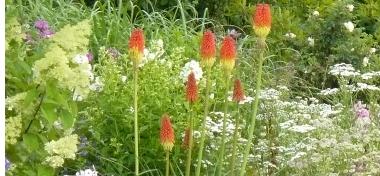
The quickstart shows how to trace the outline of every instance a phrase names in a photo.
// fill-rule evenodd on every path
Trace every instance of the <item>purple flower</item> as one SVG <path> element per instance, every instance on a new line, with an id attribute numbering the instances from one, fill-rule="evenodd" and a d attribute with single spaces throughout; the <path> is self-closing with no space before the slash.
<path id="1" fill-rule="evenodd" d="M 86 55 L 87 59 L 88 57 L 88 62 L 91 62 L 92 61 L 94 56 L 93 55 L 91 52 L 88 52 Z"/>
<path id="2" fill-rule="evenodd" d="M 34 26 L 40 31 L 42 31 L 49 30 L 49 26 L 47 21 L 43 20 L 38 20 L 36 21 Z"/>
<path id="3" fill-rule="evenodd" d="M 43 20 L 37 20 L 34 25 L 37 30 L 38 28 L 39 33 L 41 38 L 50 38 L 54 33 L 50 28 L 47 21 Z"/>
<path id="4" fill-rule="evenodd" d="M 361 119 L 365 118 L 369 118 L 370 114 L 368 109 L 367 109 L 365 104 L 364 103 L 363 105 L 361 101 L 358 101 L 354 106 L 354 110 L 357 118 L 361 118 Z"/>
<path id="5" fill-rule="evenodd" d="M 40 31 L 40 36 L 43 38 L 49 38 L 55 33 L 49 30 L 50 29 L 46 29 L 48 30 Z"/>
<path id="6" fill-rule="evenodd" d="M 7 172 L 11 166 L 11 162 L 6 158 L 5 159 L 5 168 Z"/>

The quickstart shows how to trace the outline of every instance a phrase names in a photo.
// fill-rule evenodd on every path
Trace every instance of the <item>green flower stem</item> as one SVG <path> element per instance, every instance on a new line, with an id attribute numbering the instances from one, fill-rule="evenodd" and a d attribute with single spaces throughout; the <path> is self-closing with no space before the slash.
<path id="1" fill-rule="evenodd" d="M 211 85 L 210 86 L 211 82 L 210 77 L 211 67 L 207 67 L 206 78 L 206 93 L 204 111 L 203 122 L 201 128 L 201 137 L 199 149 L 198 155 L 196 172 L 196 176 L 200 176 L 201 167 L 201 163 L 202 159 L 205 139 L 206 133 L 205 135 L 206 125 L 206 118 L 209 112 L 209 97 Z"/>
<path id="2" fill-rule="evenodd" d="M 165 176 L 169 176 L 169 171 L 170 165 L 169 156 L 170 152 L 168 151 L 166 151 L 166 169 Z"/>
<path id="3" fill-rule="evenodd" d="M 185 176 L 190 176 L 191 168 L 191 159 L 192 155 L 193 139 L 193 123 L 192 125 L 193 117 L 193 107 L 191 102 L 190 104 L 190 115 L 188 125 L 189 123 L 189 143 L 187 157 L 186 167 Z"/>
<path id="4" fill-rule="evenodd" d="M 138 93 L 137 95 L 138 89 L 138 64 L 136 63 L 134 63 L 134 101 L 134 130 L 135 154 L 135 174 L 136 176 L 139 175 L 139 154 L 138 156 L 139 147 L 138 143 L 139 141 L 138 122 L 138 103 L 137 105 L 138 99 Z"/>
<path id="5" fill-rule="evenodd" d="M 229 83 L 229 79 L 230 81 L 228 74 L 226 74 L 225 79 L 225 86 L 224 103 L 224 108 L 223 125 L 222 131 L 221 148 L 217 168 L 217 175 L 219 176 L 222 174 L 224 159 L 225 147 L 226 129 L 226 124 L 228 108 L 228 97 Z"/>
<path id="6" fill-rule="evenodd" d="M 238 132 L 238 128 L 240 124 L 240 112 L 239 103 L 237 103 L 237 115 L 235 121 L 235 126 L 233 140 L 233 148 L 232 152 L 233 152 L 232 154 L 231 167 L 230 171 L 232 172 L 232 175 L 235 175 L 236 171 L 235 173 L 235 164 L 236 160 L 237 146 Z"/>
<path id="7" fill-rule="evenodd" d="M 240 172 L 240 176 L 244 176 L 245 174 L 247 162 L 248 157 L 251 146 L 256 119 L 257 113 L 258 111 L 259 97 L 261 89 L 261 84 L 262 78 L 261 80 L 262 74 L 262 67 L 264 59 L 265 41 L 263 40 L 259 40 L 260 53 L 258 66 L 258 70 L 256 78 L 256 79 L 255 100 L 252 108 L 253 110 L 252 116 L 251 119 L 251 125 L 249 126 L 247 143 L 244 150 L 243 157 L 243 163 Z"/>

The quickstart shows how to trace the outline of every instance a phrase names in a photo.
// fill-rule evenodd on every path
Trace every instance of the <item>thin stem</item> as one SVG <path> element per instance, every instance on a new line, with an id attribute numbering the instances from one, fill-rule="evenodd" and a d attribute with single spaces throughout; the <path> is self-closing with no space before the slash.
<path id="1" fill-rule="evenodd" d="M 169 176 L 169 171 L 170 165 L 169 156 L 170 152 L 168 151 L 166 151 L 166 171 L 165 176 Z"/>
<path id="2" fill-rule="evenodd" d="M 220 176 L 222 173 L 223 166 L 224 160 L 225 147 L 226 129 L 227 120 L 228 104 L 228 99 L 229 81 L 229 74 L 226 74 L 225 79 L 225 86 L 224 103 L 224 108 L 223 125 L 222 132 L 221 147 L 221 151 L 219 157 L 217 168 L 217 175 Z"/>
<path id="3" fill-rule="evenodd" d="M 201 137 L 199 150 L 198 155 L 196 172 L 196 176 L 200 176 L 201 167 L 201 163 L 202 159 L 205 139 L 206 118 L 209 112 L 209 97 L 211 86 L 211 79 L 210 77 L 211 67 L 207 67 L 206 78 L 206 87 L 205 104 L 204 111 L 203 122 L 201 128 Z"/>
<path id="4" fill-rule="evenodd" d="M 263 43 L 259 43 L 260 51 L 259 61 L 258 66 L 258 70 L 256 78 L 256 79 L 255 100 L 252 108 L 253 110 L 252 116 L 251 119 L 251 123 L 249 127 L 248 134 L 248 139 L 246 144 L 245 147 L 243 155 L 243 163 L 240 172 L 240 176 L 244 176 L 245 174 L 245 170 L 246 168 L 248 155 L 250 150 L 255 126 L 256 118 L 258 110 L 259 98 L 261 87 L 262 67 L 264 59 L 264 57 L 265 41 L 258 41 Z"/>
<path id="5" fill-rule="evenodd" d="M 187 157 L 186 167 L 185 176 L 190 176 L 191 168 L 191 159 L 192 155 L 193 139 L 193 127 L 192 123 L 193 119 L 193 107 L 191 102 L 190 104 L 190 115 L 188 125 L 189 123 L 189 143 Z"/>
<path id="6" fill-rule="evenodd" d="M 39 95 L 40 99 L 40 100 L 33 115 L 33 118 L 29 123 L 24 133 L 24 134 L 28 133 L 29 130 L 32 124 L 36 118 L 37 115 L 41 108 L 41 106 L 45 97 L 46 91 L 44 91 Z"/>
<path id="7" fill-rule="evenodd" d="M 185 36 L 187 36 L 187 33 L 186 20 L 183 7 L 181 1 L 182 0 L 177 0 L 179 8 L 180 8 L 181 15 L 182 19 L 182 23 L 184 30 Z"/>
<path id="8" fill-rule="evenodd" d="M 138 89 L 138 67 L 137 63 L 134 63 L 134 101 L 134 130 L 135 154 L 135 174 L 136 176 L 139 175 L 139 154 L 138 156 L 139 147 L 138 143 L 139 141 L 138 122 L 138 104 L 137 106 L 138 98 L 138 93 L 137 95 Z"/>
<path id="9" fill-rule="evenodd" d="M 232 172 L 232 175 L 235 175 L 236 172 L 234 171 L 235 169 L 236 156 L 237 150 L 237 144 L 238 134 L 238 130 L 240 123 L 240 112 L 239 103 L 237 103 L 237 113 L 235 121 L 235 126 L 233 140 L 233 150 L 231 163 L 231 167 L 230 171 Z"/>

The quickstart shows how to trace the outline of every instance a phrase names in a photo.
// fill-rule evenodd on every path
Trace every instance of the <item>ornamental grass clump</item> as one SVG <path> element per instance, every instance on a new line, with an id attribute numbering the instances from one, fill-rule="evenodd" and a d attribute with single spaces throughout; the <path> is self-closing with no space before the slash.
<path id="1" fill-rule="evenodd" d="M 142 60 L 145 43 L 144 36 L 142 29 L 134 29 L 131 34 L 129 41 L 129 56 L 133 63 L 133 68 L 134 90 L 134 131 L 135 153 L 135 175 L 139 175 L 139 157 L 138 150 L 139 152 L 139 147 L 138 143 L 139 143 L 138 122 L 138 104 L 137 106 L 138 98 L 138 67 Z"/>
<path id="2" fill-rule="evenodd" d="M 166 163 L 165 176 L 169 176 L 169 170 L 170 164 L 169 159 L 169 155 L 174 145 L 175 140 L 175 136 L 174 132 L 170 119 L 169 115 L 165 114 L 162 117 L 161 121 L 160 140 L 161 144 L 163 147 L 166 153 Z"/>
<path id="3" fill-rule="evenodd" d="M 252 16 L 253 28 L 255 33 L 258 37 L 259 58 L 258 63 L 258 67 L 256 76 L 255 95 L 255 100 L 252 105 L 253 113 L 252 111 L 251 122 L 248 131 L 248 139 L 246 143 L 243 155 L 243 161 L 242 166 L 240 172 L 240 176 L 244 176 L 246 171 L 245 172 L 248 157 L 251 146 L 251 142 L 253 138 L 253 133 L 254 131 L 256 118 L 258 110 L 259 98 L 261 87 L 262 67 L 264 60 L 264 53 L 266 48 L 266 44 L 265 42 L 266 38 L 270 31 L 271 27 L 272 19 L 270 9 L 270 4 L 257 4 L 255 13 Z"/>
<path id="4" fill-rule="evenodd" d="M 225 144 L 226 136 L 226 129 L 228 106 L 228 100 L 229 82 L 231 74 L 235 65 L 235 61 L 237 56 L 235 40 L 231 37 L 230 36 L 226 36 L 222 41 L 222 45 L 220 51 L 220 60 L 222 68 L 224 72 L 225 83 L 224 102 L 224 111 L 223 122 L 222 137 L 220 145 L 220 152 L 217 167 L 217 175 L 221 175 L 222 173 L 223 166 L 224 160 Z"/>
<path id="5" fill-rule="evenodd" d="M 186 176 L 190 176 L 191 170 L 191 160 L 192 156 L 193 140 L 193 117 L 194 111 L 193 106 L 196 101 L 197 101 L 198 97 L 198 88 L 196 80 L 195 75 L 192 71 L 188 76 L 188 79 L 186 85 L 186 99 L 189 103 L 190 110 L 190 114 L 188 117 L 188 127 L 187 127 L 189 131 L 188 140 L 188 150 L 187 157 L 185 174 Z"/>
<path id="6" fill-rule="evenodd" d="M 204 34 L 201 41 L 200 50 L 201 62 L 204 67 L 206 67 L 206 90 L 204 107 L 204 111 L 203 120 L 201 128 L 201 137 L 199 150 L 198 155 L 196 172 L 196 176 L 200 176 L 201 165 L 205 139 L 205 134 L 206 118 L 208 114 L 209 108 L 209 97 L 211 86 L 211 69 L 215 61 L 216 55 L 216 48 L 215 35 L 209 30 L 207 30 Z"/>

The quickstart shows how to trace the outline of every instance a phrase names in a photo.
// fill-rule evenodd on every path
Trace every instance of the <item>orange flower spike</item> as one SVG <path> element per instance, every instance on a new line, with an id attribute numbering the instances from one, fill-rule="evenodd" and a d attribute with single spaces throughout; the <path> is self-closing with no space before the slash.
<path id="1" fill-rule="evenodd" d="M 253 25 L 254 31 L 258 37 L 263 38 L 267 38 L 265 37 L 269 34 L 271 27 L 272 19 L 270 9 L 270 5 L 268 4 L 257 4 L 255 13 L 252 15 Z"/>
<path id="2" fill-rule="evenodd" d="M 194 103 L 198 98 L 198 92 L 197 94 L 198 89 L 194 73 L 192 72 L 188 75 L 188 79 L 186 85 L 186 97 L 187 101 L 191 102 L 189 103 Z"/>
<path id="3" fill-rule="evenodd" d="M 203 65 L 207 67 L 211 67 L 214 64 L 216 55 L 216 49 L 215 36 L 213 32 L 209 30 L 207 30 L 203 35 L 201 42 L 200 51 L 201 61 Z"/>
<path id="4" fill-rule="evenodd" d="M 226 36 L 222 42 L 221 50 L 220 51 L 221 63 L 224 70 L 227 75 L 230 74 L 234 67 L 237 54 L 236 51 L 235 41 L 232 37 L 228 36 Z"/>
<path id="5" fill-rule="evenodd" d="M 129 55 L 134 64 L 140 64 L 142 60 L 143 56 L 143 53 L 145 44 L 143 30 L 137 28 L 132 31 L 129 41 Z"/>
<path id="6" fill-rule="evenodd" d="M 240 80 L 238 79 L 236 79 L 234 83 L 233 97 L 233 101 L 236 101 L 238 104 L 241 100 L 242 102 L 245 98 L 243 87 Z"/>
<path id="7" fill-rule="evenodd" d="M 165 151 L 171 151 L 174 145 L 175 136 L 170 119 L 170 117 L 166 114 L 165 113 L 162 117 L 161 122 L 160 139 L 162 145 Z"/>

